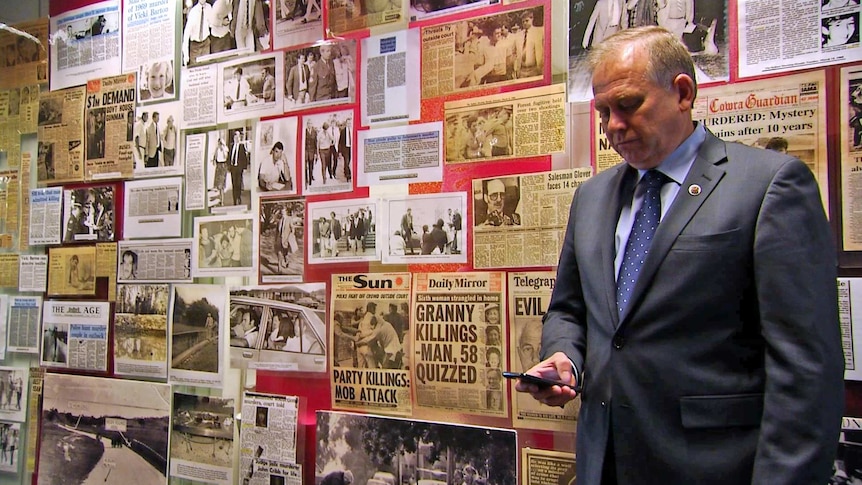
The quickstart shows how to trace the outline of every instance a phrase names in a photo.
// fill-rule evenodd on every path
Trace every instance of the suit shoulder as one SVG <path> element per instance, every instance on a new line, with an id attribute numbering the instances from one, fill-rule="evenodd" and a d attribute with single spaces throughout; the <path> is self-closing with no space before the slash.
<path id="1" fill-rule="evenodd" d="M 726 142 L 727 158 L 726 169 L 731 170 L 737 167 L 744 167 L 747 172 L 757 171 L 772 177 L 778 172 L 787 169 L 800 169 L 804 168 L 810 172 L 805 164 L 799 158 L 786 154 L 761 148 L 753 147 L 737 142 Z"/>

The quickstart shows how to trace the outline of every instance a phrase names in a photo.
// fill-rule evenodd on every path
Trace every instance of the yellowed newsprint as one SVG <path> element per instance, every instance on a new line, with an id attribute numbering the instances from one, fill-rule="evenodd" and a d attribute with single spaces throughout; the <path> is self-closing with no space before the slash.
<path id="1" fill-rule="evenodd" d="M 819 184 L 823 203 L 828 213 L 828 181 L 826 139 L 826 112 L 825 75 L 823 70 L 763 80 L 699 89 L 693 108 L 693 119 L 705 122 L 706 127 L 716 136 L 726 141 L 735 141 L 751 146 L 781 150 L 800 159 L 812 170 Z M 616 156 L 616 161 L 622 160 L 612 149 L 603 133 L 596 128 L 596 150 L 594 163 L 605 168 L 615 165 L 611 157 Z"/>
<path id="2" fill-rule="evenodd" d="M 576 474 L 575 465 L 576 461 L 575 454 L 571 453 L 546 450 L 534 449 L 525 447 L 521 449 L 522 467 L 522 485 L 576 485 Z"/>
<path id="3" fill-rule="evenodd" d="M 544 172 L 527 175 L 474 179 L 472 183 L 473 203 L 473 265 L 477 269 L 516 267 L 553 266 L 557 264 L 565 233 L 571 201 L 577 187 L 591 176 L 591 169 L 587 167 Z"/>
<path id="4" fill-rule="evenodd" d="M 123 75 L 94 79 L 87 82 L 87 95 L 85 115 L 85 179 L 90 180 L 113 178 L 127 178 L 132 176 L 134 166 L 133 143 L 133 135 L 135 118 L 136 88 L 136 77 L 133 73 Z M 157 150 L 163 149 L 159 141 Z"/>
<path id="5" fill-rule="evenodd" d="M 330 339 L 333 349 L 329 354 L 332 373 L 332 409 L 359 410 L 388 415 L 408 416 L 412 414 L 409 346 L 411 341 L 409 319 L 410 285 L 411 277 L 410 273 L 375 273 L 371 274 L 333 274 L 331 285 L 331 310 Z"/>
<path id="6" fill-rule="evenodd" d="M 75 246 L 71 247 L 61 247 L 49 248 L 48 295 L 95 295 L 95 279 L 96 275 L 95 260 L 96 250 L 95 246 Z"/>
<path id="7" fill-rule="evenodd" d="M 56 184 L 83 180 L 84 147 L 83 142 L 83 114 L 86 91 L 84 86 L 54 91 L 47 91 L 40 96 L 38 120 L 37 180 L 41 183 Z"/>
<path id="8" fill-rule="evenodd" d="M 528 8 L 511 10 L 481 17 L 463 18 L 455 22 L 421 27 L 422 83 L 421 95 L 423 99 L 432 98 L 460 92 L 539 81 L 544 78 L 544 68 L 551 51 L 544 49 L 544 40 L 549 34 L 550 22 L 534 26 L 526 41 L 523 33 L 503 35 L 509 32 L 514 25 L 521 27 L 523 17 L 531 15 L 535 19 L 545 19 L 545 4 Z M 523 63 L 521 59 L 529 59 L 529 64 Z M 480 26 L 494 26 L 483 30 Z"/>
<path id="9" fill-rule="evenodd" d="M 534 272 L 508 272 L 510 329 L 510 354 L 512 358 L 510 369 L 517 372 L 525 372 L 539 363 L 542 327 L 542 319 L 547 310 L 556 277 L 554 271 L 538 271 Z M 515 382 L 512 382 L 513 425 L 517 428 L 526 428 L 555 431 L 575 432 L 575 424 L 580 405 L 580 398 L 571 401 L 563 408 L 551 407 L 541 403 L 528 394 L 514 391 Z"/>
<path id="10" fill-rule="evenodd" d="M 508 417 L 508 406 L 502 381 L 501 371 L 507 368 L 505 319 L 505 272 L 461 272 L 457 273 L 415 273 L 412 301 L 413 360 L 412 371 L 416 407 L 430 410 L 453 411 L 478 415 Z"/>
<path id="11" fill-rule="evenodd" d="M 444 108 L 446 147 L 446 163 L 464 163 L 545 155 L 565 151 L 565 87 L 562 83 L 541 87 L 476 98 L 446 102 Z"/>
<path id="12" fill-rule="evenodd" d="M 18 288 L 19 270 L 19 255 L 15 253 L 2 253 L 0 256 L 0 287 L 9 288 Z M 0 315 L 1 316 L 5 317 L 5 315 Z"/>
<path id="13" fill-rule="evenodd" d="M 18 87 L 39 83 L 47 83 L 47 63 L 49 28 L 49 17 L 44 17 L 7 26 L 0 31 L 0 47 L 3 53 L 0 65 L 0 89 Z"/>
<path id="14" fill-rule="evenodd" d="M 862 65 L 841 68 L 840 93 L 840 114 L 838 121 L 840 128 L 840 159 L 842 231 L 844 251 L 862 251 Z"/>
<path id="15" fill-rule="evenodd" d="M 331 35 L 339 35 L 348 32 L 367 29 L 372 27 L 406 20 L 406 0 L 366 0 L 359 2 L 336 0 L 322 0 L 328 2 L 328 27 Z"/>

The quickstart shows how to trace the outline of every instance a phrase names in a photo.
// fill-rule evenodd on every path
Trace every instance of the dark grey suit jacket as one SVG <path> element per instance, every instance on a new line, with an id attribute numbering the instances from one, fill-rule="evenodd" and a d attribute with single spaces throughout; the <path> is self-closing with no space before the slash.
<path id="1" fill-rule="evenodd" d="M 835 452 L 843 406 L 843 361 L 837 311 L 835 247 L 812 172 L 796 158 L 721 140 L 708 133 L 692 167 L 658 229 L 627 310 L 618 318 L 615 302 L 614 235 L 622 204 L 632 197 L 637 172 L 624 163 L 599 174 L 579 187 L 572 202 L 554 293 L 543 325 L 542 358 L 562 350 L 584 374 L 584 386 L 577 432 L 577 475 L 579 485 L 599 485 L 609 432 L 613 434 L 619 484 L 826 484 Z"/>

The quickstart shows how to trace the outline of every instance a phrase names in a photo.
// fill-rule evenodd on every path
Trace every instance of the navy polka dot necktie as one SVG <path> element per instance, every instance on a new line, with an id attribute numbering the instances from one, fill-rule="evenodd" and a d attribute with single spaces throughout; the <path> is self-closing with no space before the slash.
<path id="1" fill-rule="evenodd" d="M 641 182 L 645 185 L 643 201 L 640 209 L 637 213 L 626 245 L 617 281 L 617 303 L 618 313 L 621 315 L 629 303 L 636 282 L 647 255 L 660 220 L 661 210 L 661 200 L 660 195 L 661 187 L 669 180 L 667 176 L 656 170 L 649 170 L 644 175 Z"/>

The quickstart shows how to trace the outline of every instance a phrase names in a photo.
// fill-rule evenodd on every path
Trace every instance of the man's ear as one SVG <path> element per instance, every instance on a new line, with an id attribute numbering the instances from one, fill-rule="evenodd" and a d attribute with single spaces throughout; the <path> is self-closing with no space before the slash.
<path id="1" fill-rule="evenodd" d="M 685 110 L 689 110 L 692 108 L 696 93 L 695 82 L 688 74 L 679 74 L 674 78 L 673 85 L 679 95 L 679 99 L 678 101 L 680 109 Z"/>

